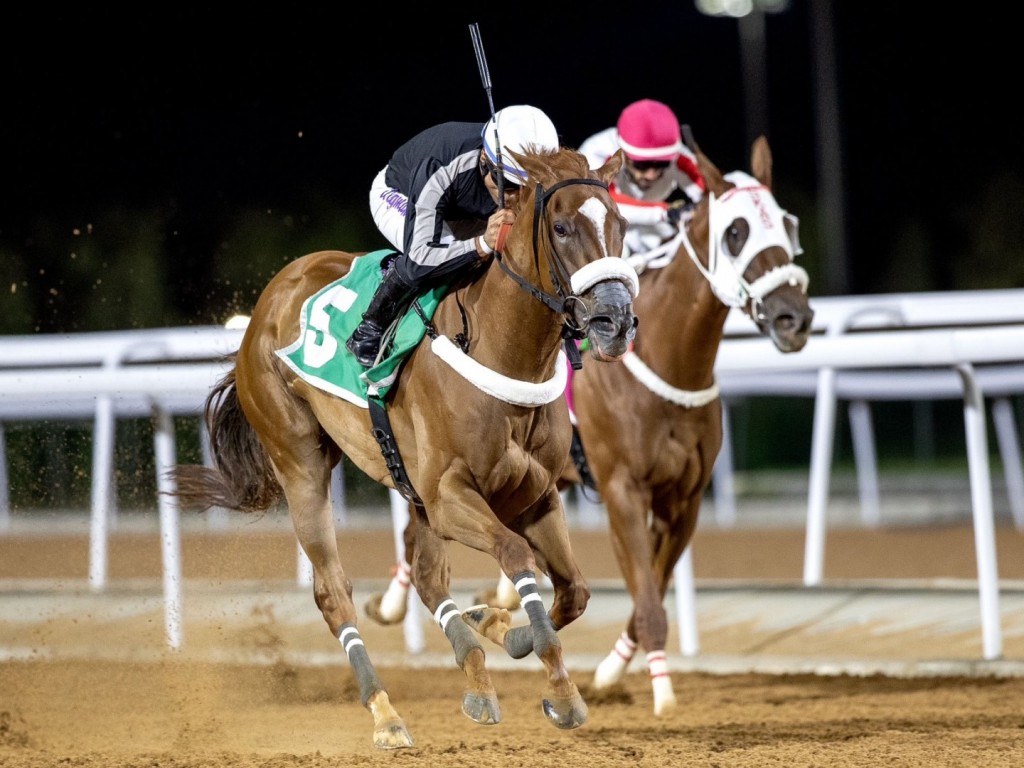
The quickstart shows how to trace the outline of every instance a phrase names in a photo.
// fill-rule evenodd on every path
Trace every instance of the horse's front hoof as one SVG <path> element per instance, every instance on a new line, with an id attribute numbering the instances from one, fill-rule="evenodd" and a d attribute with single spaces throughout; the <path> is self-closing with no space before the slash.
<path id="1" fill-rule="evenodd" d="M 507 609 L 495 608 L 485 605 L 477 605 L 464 610 L 461 615 L 466 624 L 484 637 L 499 645 L 504 647 L 504 639 L 511 626 L 511 615 Z"/>
<path id="2" fill-rule="evenodd" d="M 404 601 L 402 604 L 403 608 L 399 615 L 386 616 L 381 610 L 381 606 L 383 595 L 379 594 L 375 594 L 370 596 L 364 606 L 364 610 L 367 616 L 371 619 L 382 625 L 389 626 L 402 622 L 405 618 Z"/>
<path id="3" fill-rule="evenodd" d="M 673 693 L 669 695 L 657 698 L 654 704 L 654 715 L 657 717 L 664 717 L 668 716 L 676 710 L 677 706 L 677 701 Z"/>
<path id="4" fill-rule="evenodd" d="M 495 694 L 488 695 L 470 692 L 466 692 L 463 699 L 462 710 L 470 719 L 479 724 L 486 725 L 497 724 L 501 722 L 500 706 Z"/>
<path id="5" fill-rule="evenodd" d="M 393 749 L 410 748 L 414 746 L 413 741 L 403 721 L 398 718 L 386 721 L 377 726 L 374 731 L 374 746 L 379 749 L 389 750 Z"/>
<path id="6" fill-rule="evenodd" d="M 588 715 L 588 709 L 577 689 L 573 694 L 567 698 L 546 698 L 542 700 L 542 710 L 546 717 L 559 729 L 576 729 L 586 722 Z"/>

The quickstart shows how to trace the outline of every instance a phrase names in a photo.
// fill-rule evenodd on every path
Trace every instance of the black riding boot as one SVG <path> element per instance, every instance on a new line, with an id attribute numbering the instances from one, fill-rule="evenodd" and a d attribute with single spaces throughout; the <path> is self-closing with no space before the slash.
<path id="1" fill-rule="evenodd" d="M 375 364 L 384 331 L 398 316 L 416 292 L 417 286 L 408 284 L 398 273 L 397 268 L 393 267 L 386 272 L 362 317 L 362 321 L 352 334 L 346 343 L 346 347 L 363 367 L 370 368 Z"/>

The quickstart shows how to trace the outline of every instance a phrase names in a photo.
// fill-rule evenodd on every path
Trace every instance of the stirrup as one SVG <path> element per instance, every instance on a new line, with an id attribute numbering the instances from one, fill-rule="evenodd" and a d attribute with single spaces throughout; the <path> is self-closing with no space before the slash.
<path id="1" fill-rule="evenodd" d="M 345 343 L 346 348 L 350 351 L 363 368 L 372 368 L 376 362 L 379 351 L 384 330 L 379 324 L 372 320 L 366 319 L 359 324 Z"/>

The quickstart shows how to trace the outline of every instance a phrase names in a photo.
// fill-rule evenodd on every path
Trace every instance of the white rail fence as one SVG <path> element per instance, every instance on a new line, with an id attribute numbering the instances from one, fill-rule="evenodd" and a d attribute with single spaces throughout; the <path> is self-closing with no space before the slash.
<path id="1" fill-rule="evenodd" d="M 994 523 L 984 399 L 996 395 L 993 411 L 1015 524 L 1024 530 L 1023 487 L 1019 443 L 1010 397 L 1024 393 L 1024 290 L 821 298 L 814 301 L 816 334 L 799 354 L 783 355 L 757 334 L 749 318 L 731 315 L 716 367 L 727 406 L 731 398 L 782 395 L 815 398 L 803 582 L 809 586 L 821 583 L 828 495 L 837 400 L 848 400 L 860 410 L 853 433 L 865 523 L 877 525 L 877 478 L 868 402 L 895 399 L 963 399 L 970 480 L 984 659 L 998 658 L 1002 652 Z M 94 425 L 90 538 L 90 587 L 105 588 L 107 527 L 115 506 L 112 494 L 114 419 L 152 414 L 155 426 L 154 441 L 163 561 L 166 635 L 170 648 L 181 647 L 181 579 L 179 518 L 176 504 L 166 494 L 166 472 L 177 460 L 173 416 L 200 414 L 208 391 L 226 370 L 224 356 L 238 348 L 243 331 L 209 327 L 44 336 L 0 337 L 0 533 L 9 527 L 9 480 L 1 425 L 6 422 L 51 419 L 91 419 Z M 689 550 L 676 568 L 675 579 L 682 653 L 699 653 L 691 556 Z M 736 501 L 730 497 L 732 459 L 727 443 L 716 467 L 715 496 L 719 525 L 731 525 Z M 299 553 L 297 575 L 301 582 L 309 582 L 308 562 Z M 407 646 L 416 647 L 416 629 L 406 624 Z M 339 471 L 336 478 L 336 502 L 343 498 Z"/>

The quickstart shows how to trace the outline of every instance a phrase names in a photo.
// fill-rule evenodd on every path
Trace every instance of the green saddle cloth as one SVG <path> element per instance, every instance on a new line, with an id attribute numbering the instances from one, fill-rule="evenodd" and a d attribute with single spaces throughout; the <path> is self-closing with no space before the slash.
<path id="1" fill-rule="evenodd" d="M 356 258 L 346 276 L 328 285 L 305 300 L 301 309 L 299 335 L 295 342 L 275 352 L 301 379 L 318 388 L 362 407 L 368 407 L 368 397 L 383 401 L 396 381 L 404 359 L 419 343 L 426 333 L 424 321 L 410 308 L 384 335 L 382 346 L 386 353 L 374 367 L 364 370 L 344 344 L 358 324 L 382 278 L 380 264 L 395 251 L 384 249 Z M 424 291 L 417 300 L 425 316 L 429 320 L 450 286 L 446 283 Z"/>

